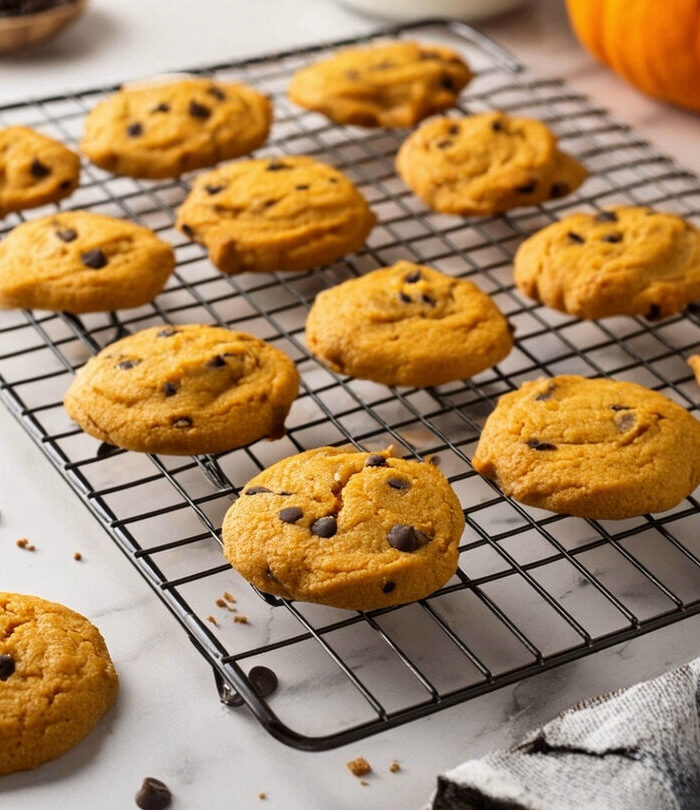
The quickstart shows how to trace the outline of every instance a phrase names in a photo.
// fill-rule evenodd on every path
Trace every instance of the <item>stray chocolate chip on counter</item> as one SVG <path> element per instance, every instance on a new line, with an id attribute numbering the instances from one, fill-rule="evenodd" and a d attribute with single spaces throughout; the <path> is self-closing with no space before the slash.
<path id="1" fill-rule="evenodd" d="M 248 677 L 255 691 L 259 697 L 265 698 L 274 693 L 278 685 L 278 679 L 275 673 L 267 667 L 259 665 L 252 668 L 248 674 Z"/>
<path id="2" fill-rule="evenodd" d="M 150 777 L 146 777 L 143 781 L 141 787 L 135 796 L 135 801 L 138 807 L 144 810 L 163 810 L 171 805 L 172 799 L 172 794 L 168 787 L 160 780 Z"/>

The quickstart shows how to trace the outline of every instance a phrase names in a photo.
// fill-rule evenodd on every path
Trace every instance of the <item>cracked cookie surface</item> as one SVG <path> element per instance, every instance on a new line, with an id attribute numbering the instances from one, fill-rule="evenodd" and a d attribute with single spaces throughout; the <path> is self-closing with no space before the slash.
<path id="1" fill-rule="evenodd" d="M 250 480 L 225 516 L 223 527 L 224 553 L 235 569 L 262 591 L 292 599 L 350 609 L 365 610 L 413 601 L 425 597 L 440 587 L 455 573 L 458 559 L 458 545 L 464 526 L 464 516 L 457 498 L 445 477 L 433 464 L 394 458 L 388 452 L 368 453 L 339 448 L 321 447 L 281 460 Z"/>
<path id="2" fill-rule="evenodd" d="M 152 300 L 161 290 L 175 265 L 174 249 L 148 229 L 126 221 L 90 212 L 77 211 L 58 214 L 24 223 L 16 227 L 0 244 L 0 308 L 31 308 L 78 313 L 104 311 L 140 306 Z"/>
<path id="3" fill-rule="evenodd" d="M 587 172 L 583 165 L 557 148 L 557 140 L 546 125 L 533 119 L 513 118 L 501 112 L 491 112 L 459 118 L 436 118 L 424 123 L 403 142 L 397 155 L 396 163 L 397 171 L 407 185 L 427 206 L 441 213 L 487 215 L 564 196 L 574 191 L 586 178 Z"/>
<path id="4" fill-rule="evenodd" d="M 512 348 L 513 340 L 508 323 L 491 299 L 472 282 L 453 278 L 431 268 L 400 260 L 391 267 L 383 268 L 323 291 L 316 298 L 306 321 L 306 338 L 309 349 L 334 371 L 390 385 L 425 387 L 469 377 L 494 365 L 504 358 Z"/>
<path id="5" fill-rule="evenodd" d="M 331 262 L 362 247 L 376 220 L 363 197 L 349 179 L 336 169 L 306 156 L 287 156 L 279 158 L 249 160 L 232 163 L 200 176 L 195 180 L 192 190 L 178 212 L 177 227 L 187 235 L 207 248 L 212 263 L 225 273 L 233 274 L 248 271 L 267 272 L 279 270 L 300 271 Z"/>
<path id="6" fill-rule="evenodd" d="M 289 97 L 300 106 L 323 113 L 336 123 L 372 127 L 409 127 L 428 116 L 454 106 L 461 91 L 473 77 L 470 69 L 457 52 L 449 48 L 408 41 L 394 41 L 345 50 L 296 72 L 289 86 Z"/>
<path id="7" fill-rule="evenodd" d="M 218 82 L 208 78 L 188 78 L 169 82 L 155 80 L 126 87 L 98 103 L 87 117 L 81 149 L 97 166 L 117 174 L 154 179 L 176 177 L 185 172 L 250 153 L 264 142 L 269 132 L 272 116 L 271 104 L 265 96 L 252 88 L 242 84 Z"/>
<path id="8" fill-rule="evenodd" d="M 80 369 L 65 397 L 64 403 L 69 416 L 91 435 L 109 444 L 136 451 L 180 455 L 220 452 L 246 445 L 265 437 L 280 438 L 284 432 L 284 421 L 297 394 L 299 379 L 294 363 L 284 352 L 250 335 L 218 327 L 199 325 L 162 325 L 147 329 L 109 345 Z"/>
<path id="9" fill-rule="evenodd" d="M 685 409 L 659 393 L 633 383 L 566 375 L 526 382 L 516 391 L 503 395 L 484 426 L 473 461 L 474 469 L 497 482 L 505 494 L 529 505 L 578 516 L 599 519 L 621 519 L 672 508 L 700 485 L 700 423 Z"/>
<path id="10" fill-rule="evenodd" d="M 0 218 L 11 212 L 32 208 L 60 200 L 72 193 L 78 187 L 80 171 L 80 160 L 77 154 L 59 142 L 27 127 L 16 126 L 0 129 Z"/>
<path id="11" fill-rule="evenodd" d="M 98 630 L 87 619 L 64 606 L 32 596 L 0 592 L 0 759 L 0 775 L 33 768 L 66 752 L 91 732 L 99 719 L 115 702 L 118 690 L 118 680 L 105 643 Z"/>
<path id="12" fill-rule="evenodd" d="M 624 207 L 620 206 L 593 214 L 575 213 L 541 230 L 521 244 L 514 259 L 514 279 L 521 292 L 550 307 L 588 320 L 618 315 L 642 315 L 652 320 L 667 317 L 683 310 L 688 303 L 700 298 L 700 230 L 680 217 L 643 207 Z"/>

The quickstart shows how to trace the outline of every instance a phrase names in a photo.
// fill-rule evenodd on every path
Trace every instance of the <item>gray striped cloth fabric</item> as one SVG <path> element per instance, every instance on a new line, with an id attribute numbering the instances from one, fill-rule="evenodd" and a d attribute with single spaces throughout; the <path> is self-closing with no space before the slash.
<path id="1" fill-rule="evenodd" d="M 510 750 L 493 752 L 481 759 L 469 761 L 438 778 L 438 787 L 428 806 L 431 810 L 699 810 L 700 803 L 700 658 L 653 680 L 586 701 L 567 710 Z"/>

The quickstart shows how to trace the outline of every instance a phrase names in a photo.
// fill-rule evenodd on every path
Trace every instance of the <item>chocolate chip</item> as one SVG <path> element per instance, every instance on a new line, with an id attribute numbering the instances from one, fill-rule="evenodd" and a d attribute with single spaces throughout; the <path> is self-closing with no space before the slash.
<path id="1" fill-rule="evenodd" d="M 160 103 L 150 111 L 153 113 L 165 113 L 170 111 L 170 105 L 166 103 Z"/>
<path id="2" fill-rule="evenodd" d="M 454 91 L 455 87 L 454 80 L 449 76 L 443 76 L 440 82 L 441 87 L 445 89 Z"/>
<path id="3" fill-rule="evenodd" d="M 596 214 L 594 218 L 596 222 L 617 222 L 618 218 L 616 213 L 612 211 L 601 211 Z"/>
<path id="4" fill-rule="evenodd" d="M 60 182 L 59 187 L 62 191 L 63 190 L 70 188 L 73 184 L 71 180 L 66 179 Z"/>
<path id="5" fill-rule="evenodd" d="M 222 185 L 205 185 L 206 192 L 210 195 L 214 195 L 218 193 L 226 187 Z"/>
<path id="6" fill-rule="evenodd" d="M 172 421 L 172 426 L 176 428 L 187 428 L 193 426 L 193 421 L 190 417 L 181 417 Z"/>
<path id="7" fill-rule="evenodd" d="M 251 495 L 271 493 L 271 490 L 263 486 L 255 486 L 248 489 L 243 492 L 244 495 Z"/>
<path id="8" fill-rule="evenodd" d="M 540 451 L 553 451 L 557 449 L 555 445 L 547 442 L 542 442 L 536 439 L 529 439 L 526 443 L 529 447 L 535 450 Z"/>
<path id="9" fill-rule="evenodd" d="M 119 448 L 106 442 L 101 442 L 97 450 L 96 455 L 98 459 L 103 459 L 115 454 L 115 453 L 119 452 Z"/>
<path id="10" fill-rule="evenodd" d="M 259 697 L 265 698 L 274 693 L 278 685 L 278 679 L 275 673 L 267 667 L 263 666 L 254 666 L 248 674 L 248 678 L 254 690 Z"/>
<path id="11" fill-rule="evenodd" d="M 534 180 L 526 184 L 521 185 L 515 188 L 515 192 L 523 194 L 528 194 L 533 192 L 536 190 L 537 184 Z"/>
<path id="12" fill-rule="evenodd" d="M 2 654 L 0 657 L 0 681 L 7 681 L 11 675 L 15 672 L 15 662 L 12 656 L 8 654 Z"/>
<path id="13" fill-rule="evenodd" d="M 424 293 L 421 297 L 421 300 L 426 304 L 431 306 L 435 306 L 436 302 L 435 300 L 428 295 Z"/>
<path id="14" fill-rule="evenodd" d="M 491 127 L 493 131 L 498 132 L 503 131 L 503 125 L 501 121 L 496 120 L 491 123 Z"/>
<path id="15" fill-rule="evenodd" d="M 617 243 L 621 242 L 623 238 L 623 234 L 618 232 L 607 234 L 600 238 L 602 241 L 610 243 Z"/>
<path id="16" fill-rule="evenodd" d="M 142 362 L 140 359 L 127 359 L 129 360 L 120 361 L 116 367 L 123 370 L 128 370 L 137 366 Z"/>
<path id="17" fill-rule="evenodd" d="M 282 162 L 278 161 L 272 161 L 266 166 L 266 171 L 277 171 L 289 169 L 292 167 Z"/>
<path id="18" fill-rule="evenodd" d="M 201 119 L 207 119 L 210 117 L 211 113 L 210 109 L 204 105 L 200 104 L 193 100 L 191 100 L 188 108 L 189 114 L 193 117 Z"/>
<path id="19" fill-rule="evenodd" d="M 167 328 L 162 329 L 157 332 L 157 337 L 165 338 L 166 337 L 170 337 L 176 334 L 178 330 L 174 328 L 170 327 L 165 327 Z"/>
<path id="20" fill-rule="evenodd" d="M 436 144 L 437 148 L 441 149 L 445 149 L 453 145 L 453 141 L 449 139 L 445 139 L 440 141 Z"/>
<path id="21" fill-rule="evenodd" d="M 107 265 L 107 259 L 102 250 L 98 248 L 84 252 L 81 256 L 81 259 L 84 265 L 92 269 L 100 269 Z"/>
<path id="22" fill-rule="evenodd" d="M 388 594 L 392 592 L 395 588 L 395 583 L 391 581 L 385 583 L 382 587 L 382 589 L 383 593 Z"/>
<path id="23" fill-rule="evenodd" d="M 617 405 L 619 404 L 614 404 L 610 406 L 610 409 L 614 411 L 618 411 L 629 410 L 631 406 Z"/>
<path id="24" fill-rule="evenodd" d="M 415 283 L 420 280 L 422 276 L 420 271 L 415 271 L 404 278 L 405 283 Z"/>
<path id="25" fill-rule="evenodd" d="M 458 134 L 460 130 L 458 125 L 455 124 L 448 127 L 448 133 L 454 135 Z"/>
<path id="26" fill-rule="evenodd" d="M 399 299 L 404 303 L 412 303 L 412 301 L 411 297 L 406 294 L 402 291 L 400 291 L 399 294 Z"/>
<path id="27" fill-rule="evenodd" d="M 331 516 L 326 516 L 318 519 L 311 524 L 310 530 L 313 535 L 324 538 L 329 538 L 334 536 L 337 531 L 337 522 L 335 517 Z"/>
<path id="28" fill-rule="evenodd" d="M 555 386 L 550 385 L 545 391 L 541 392 L 535 397 L 535 401 L 548 401 L 552 397 Z"/>
<path id="29" fill-rule="evenodd" d="M 330 177 L 328 181 L 332 184 L 336 184 L 338 183 L 338 179 L 334 177 Z"/>
<path id="30" fill-rule="evenodd" d="M 561 182 L 557 183 L 553 183 L 550 188 L 550 197 L 554 199 L 560 198 L 565 196 L 570 193 L 570 188 L 568 184 Z"/>
<path id="31" fill-rule="evenodd" d="M 56 235 L 62 242 L 68 243 L 73 241 L 78 237 L 77 231 L 71 228 L 67 228 L 56 231 Z"/>
<path id="32" fill-rule="evenodd" d="M 283 509 L 279 513 L 279 519 L 285 523 L 294 523 L 303 517 L 303 511 L 297 507 L 288 507 Z"/>
<path id="33" fill-rule="evenodd" d="M 625 431 L 633 427 L 636 422 L 636 417 L 633 411 L 628 410 L 621 413 L 619 416 L 615 417 L 615 423 L 617 428 L 622 431 Z"/>
<path id="34" fill-rule="evenodd" d="M 365 467 L 377 467 L 386 466 L 386 458 L 378 454 L 370 454 L 367 459 L 365 463 Z"/>
<path id="35" fill-rule="evenodd" d="M 215 86 L 210 86 L 206 92 L 213 97 L 219 100 L 226 100 L 226 95 L 219 87 Z"/>
<path id="36" fill-rule="evenodd" d="M 135 801 L 138 807 L 144 810 L 163 810 L 171 805 L 172 799 L 172 795 L 168 787 L 161 781 L 152 777 L 148 777 L 144 779 L 141 787 L 135 796 Z"/>
<path id="37" fill-rule="evenodd" d="M 347 78 L 351 80 L 355 80 L 359 78 L 360 73 L 356 70 L 347 70 L 345 74 Z"/>
<path id="38" fill-rule="evenodd" d="M 578 244 L 582 244 L 586 241 L 584 238 L 575 232 L 569 231 L 567 234 L 568 239 L 573 242 Z"/>
<path id="39" fill-rule="evenodd" d="M 508 320 L 507 319 L 506 324 L 508 330 L 511 335 L 515 334 L 516 330 L 516 326 L 510 321 Z"/>
<path id="40" fill-rule="evenodd" d="M 307 184 L 300 184 L 296 186 L 295 185 L 295 190 L 308 190 L 310 186 Z"/>
<path id="41" fill-rule="evenodd" d="M 276 204 L 277 200 L 266 200 L 263 205 L 264 208 L 268 208 Z"/>
<path id="42" fill-rule="evenodd" d="M 131 137 L 137 137 L 143 134 L 143 126 L 139 123 L 133 123 L 128 125 L 126 130 L 127 134 Z"/>
<path id="43" fill-rule="evenodd" d="M 38 159 L 34 158 L 30 166 L 30 172 L 32 176 L 38 179 L 44 178 L 51 174 L 51 169 L 44 164 Z"/>
<path id="44" fill-rule="evenodd" d="M 163 387 L 163 391 L 166 397 L 170 397 L 176 394 L 178 389 L 176 385 L 170 382 L 166 382 Z"/>
<path id="45" fill-rule="evenodd" d="M 657 304 L 652 304 L 648 312 L 645 317 L 650 321 L 654 321 L 659 319 L 661 315 L 661 309 Z"/>
<path id="46" fill-rule="evenodd" d="M 392 488 L 398 490 L 407 490 L 411 488 L 411 484 L 408 480 L 401 478 L 394 477 L 387 479 L 387 484 Z"/>
<path id="47" fill-rule="evenodd" d="M 402 552 L 413 552 L 431 540 L 422 532 L 409 525 L 403 524 L 395 524 L 390 530 L 388 534 L 388 541 L 391 546 Z"/>
<path id="48" fill-rule="evenodd" d="M 187 224 L 182 224 L 181 229 L 185 234 L 188 238 L 193 239 L 194 237 L 194 229 L 190 226 Z"/>
<path id="49" fill-rule="evenodd" d="M 226 361 L 224 355 L 220 354 L 213 357 L 206 365 L 213 368 L 222 367 L 226 365 Z"/>

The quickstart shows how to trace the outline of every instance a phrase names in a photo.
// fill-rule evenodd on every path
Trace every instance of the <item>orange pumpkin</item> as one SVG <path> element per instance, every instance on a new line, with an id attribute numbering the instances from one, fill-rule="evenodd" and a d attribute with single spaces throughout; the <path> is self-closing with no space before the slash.
<path id="1" fill-rule="evenodd" d="M 641 90 L 653 96 L 700 112 L 700 0 L 567 0 L 569 15 L 576 34 L 591 53 Z"/>

